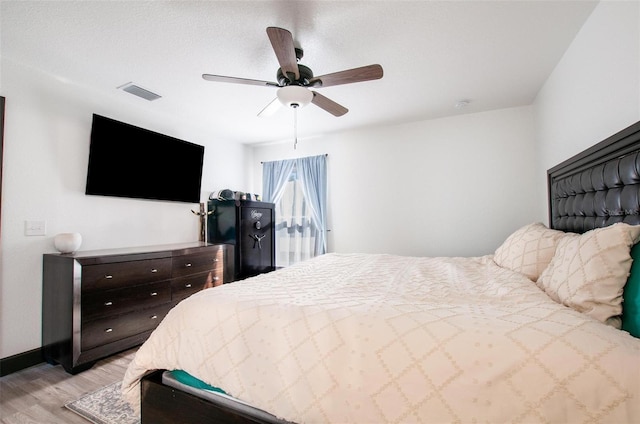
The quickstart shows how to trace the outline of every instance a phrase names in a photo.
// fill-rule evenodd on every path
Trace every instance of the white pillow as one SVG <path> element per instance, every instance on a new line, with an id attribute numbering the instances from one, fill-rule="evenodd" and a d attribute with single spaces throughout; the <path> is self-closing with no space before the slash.
<path id="1" fill-rule="evenodd" d="M 617 328 L 621 327 L 622 299 L 623 289 L 628 277 L 632 261 L 629 249 L 640 239 L 640 226 L 633 226 L 623 223 L 617 223 L 607 227 L 595 229 L 582 234 L 568 234 L 560 240 L 555 255 L 548 267 L 544 270 L 537 283 L 552 299 L 576 310 Z"/>
<path id="2" fill-rule="evenodd" d="M 501 246 L 495 251 L 493 259 L 495 263 L 504 268 L 510 269 L 523 274 L 533 281 L 537 281 L 541 273 L 549 264 L 554 255 L 558 242 L 567 234 L 561 231 L 549 229 L 543 223 L 532 223 L 519 229 L 509 236 Z"/>

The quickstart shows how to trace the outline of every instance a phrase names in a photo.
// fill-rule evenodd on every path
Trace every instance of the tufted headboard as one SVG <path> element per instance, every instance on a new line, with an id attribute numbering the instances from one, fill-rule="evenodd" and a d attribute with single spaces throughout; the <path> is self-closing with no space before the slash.
<path id="1" fill-rule="evenodd" d="M 571 158 L 548 170 L 549 208 L 549 224 L 551 228 L 578 233 L 582 233 L 592 229 L 607 226 L 617 222 L 624 222 L 634 225 L 640 224 L 640 121 Z"/>

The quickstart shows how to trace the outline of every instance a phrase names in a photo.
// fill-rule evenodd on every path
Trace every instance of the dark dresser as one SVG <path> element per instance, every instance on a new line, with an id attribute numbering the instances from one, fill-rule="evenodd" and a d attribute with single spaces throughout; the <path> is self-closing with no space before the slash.
<path id="1" fill-rule="evenodd" d="M 275 269 L 275 239 L 274 235 L 275 207 L 273 203 L 245 200 L 209 200 L 207 209 L 212 213 L 208 215 L 207 226 L 207 242 L 212 243 L 224 243 L 233 245 L 235 256 L 235 279 L 239 280 L 262 273 L 269 272 Z"/>
<path id="2" fill-rule="evenodd" d="M 181 300 L 202 289 L 216 286 L 233 279 L 233 246 L 196 242 L 189 243 L 119 249 L 88 251 L 80 251 L 73 254 L 43 254 L 43 307 L 42 320 L 43 354 L 47 362 L 61 364 L 67 372 L 74 374 L 89 368 L 99 359 L 135 346 L 145 341 L 169 310 Z"/>

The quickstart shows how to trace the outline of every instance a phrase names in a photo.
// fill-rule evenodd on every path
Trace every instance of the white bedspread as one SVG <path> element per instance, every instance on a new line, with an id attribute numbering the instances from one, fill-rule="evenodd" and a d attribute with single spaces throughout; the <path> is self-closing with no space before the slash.
<path id="1" fill-rule="evenodd" d="M 123 394 L 136 408 L 139 404 L 139 379 L 154 369 L 181 369 L 253 405 L 282 418 L 300 423 L 369 423 L 576 422 L 640 423 L 640 340 L 556 303 L 523 275 L 498 267 L 489 256 L 476 258 L 426 258 L 355 254 L 329 254 L 281 270 L 197 293 L 174 308 L 136 354 L 123 381 Z"/>

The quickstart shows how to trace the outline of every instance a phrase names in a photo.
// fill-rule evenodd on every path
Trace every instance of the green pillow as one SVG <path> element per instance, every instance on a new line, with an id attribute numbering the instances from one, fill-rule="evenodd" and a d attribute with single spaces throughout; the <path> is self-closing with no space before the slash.
<path id="1" fill-rule="evenodd" d="M 180 382 L 186 385 L 196 388 L 209 390 L 225 394 L 227 393 L 224 390 L 210 385 L 182 370 L 174 370 L 170 372 L 174 378 Z"/>
<path id="2" fill-rule="evenodd" d="M 622 305 L 623 309 L 622 320 L 622 329 L 628 332 L 635 337 L 640 338 L 640 243 L 633 246 L 631 250 L 631 254 L 633 261 L 628 279 L 624 288 Z"/>

